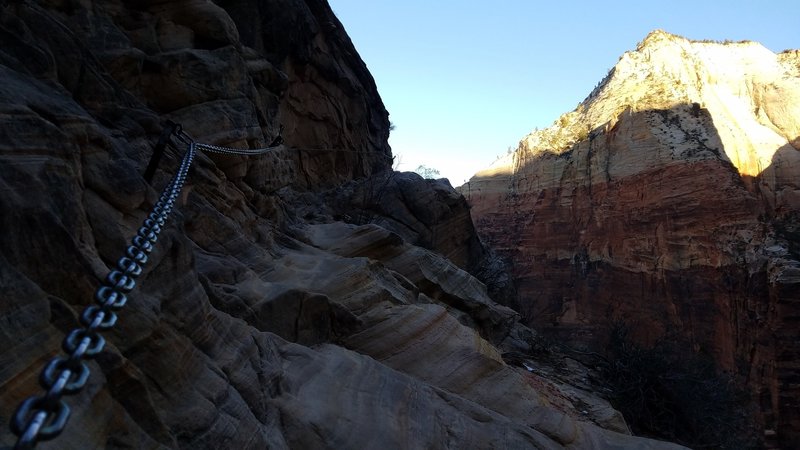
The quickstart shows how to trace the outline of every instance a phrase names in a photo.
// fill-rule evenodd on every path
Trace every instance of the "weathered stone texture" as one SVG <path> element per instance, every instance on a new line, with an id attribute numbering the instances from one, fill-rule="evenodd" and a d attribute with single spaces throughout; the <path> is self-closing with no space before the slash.
<path id="1" fill-rule="evenodd" d="M 800 113 L 796 99 L 800 92 L 797 52 L 775 54 L 756 43 L 696 43 L 662 32 L 653 32 L 636 50 L 623 55 L 610 74 L 575 111 L 563 115 L 552 127 L 524 137 L 517 151 L 471 179 L 459 189 L 469 200 L 478 231 L 498 252 L 511 259 L 525 323 L 577 345 L 603 348 L 611 323 L 624 320 L 645 343 L 670 334 L 683 337 L 691 350 L 712 355 L 724 369 L 737 370 L 758 395 L 765 428 L 777 431 L 776 444 L 792 446 L 800 441 L 796 405 L 800 395 L 792 370 L 796 364 L 797 342 L 787 337 L 796 331 L 798 280 L 797 228 L 800 217 L 800 148 L 798 144 Z"/>
<path id="2" fill-rule="evenodd" d="M 628 436 L 623 422 L 575 413 L 578 396 L 602 408 L 608 405 L 584 386 L 538 389 L 527 370 L 503 362 L 499 348 L 524 351 L 531 331 L 518 322 L 518 313 L 491 301 L 483 284 L 463 270 L 481 250 L 464 201 L 449 188 L 402 174 L 391 188 L 391 206 L 360 222 L 344 215 L 369 209 L 354 186 L 386 179 L 391 164 L 387 116 L 368 71 L 325 1 L 286 0 L 237 2 L 186 1 L 4 2 L 0 7 L 0 227 L 5 238 L 0 241 L 0 423 L 7 424 L 16 404 L 39 391 L 37 376 L 81 312 L 174 171 L 181 154 L 169 149 L 151 186 L 140 177 L 165 118 L 177 121 L 197 140 L 222 146 L 255 147 L 268 143 L 283 123 L 286 144 L 259 158 L 199 155 L 178 206 L 108 339 L 107 348 L 89 365 L 92 373 L 88 386 L 67 401 L 74 413 L 64 434 L 41 449 L 290 448 L 368 449 L 373 448 L 680 448 L 676 445 Z M 0 430 L 0 446 L 12 445 L 13 437 L 4 425 Z M 412 243 L 444 252 L 452 261 Z"/>

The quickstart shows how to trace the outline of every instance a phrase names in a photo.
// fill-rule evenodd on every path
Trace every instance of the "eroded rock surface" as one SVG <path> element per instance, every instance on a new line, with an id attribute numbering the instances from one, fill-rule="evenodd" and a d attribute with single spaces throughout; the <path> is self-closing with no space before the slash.
<path id="1" fill-rule="evenodd" d="M 259 158 L 199 154 L 176 212 L 163 233 L 103 352 L 89 364 L 92 374 L 87 387 L 67 401 L 74 411 L 64 434 L 41 449 L 292 448 L 370 449 L 375 448 L 681 448 L 676 445 L 628 436 L 624 427 L 583 416 L 562 392 L 577 388 L 541 389 L 527 370 L 504 362 L 499 349 L 525 351 L 525 329 L 515 312 L 492 301 L 484 285 L 463 270 L 478 248 L 464 201 L 449 188 L 402 175 L 392 189 L 392 206 L 358 222 L 343 214 L 368 209 L 352 186 L 387 178 L 390 165 L 387 116 L 370 75 L 329 7 L 322 1 L 215 2 L 194 0 L 175 2 L 5 2 L 0 8 L 0 220 L 5 239 L 0 240 L 0 423 L 6 424 L 19 401 L 40 391 L 36 378 L 67 332 L 77 326 L 77 318 L 174 171 L 180 154 L 169 149 L 151 186 L 141 176 L 164 119 L 174 119 L 202 143 L 254 148 L 268 143 L 283 124 L 286 144 Z M 0 446 L 12 445 L 14 439 L 5 425 L 0 430 Z M 422 193 L 433 213 L 427 216 L 414 196 Z M 581 393 L 600 405 L 604 402 L 588 391 Z M 447 258 L 413 244 L 444 252 Z"/>

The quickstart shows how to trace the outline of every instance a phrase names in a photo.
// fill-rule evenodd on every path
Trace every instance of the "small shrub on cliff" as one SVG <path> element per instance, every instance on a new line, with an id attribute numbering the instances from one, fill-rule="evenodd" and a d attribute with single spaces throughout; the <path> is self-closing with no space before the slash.
<path id="1" fill-rule="evenodd" d="M 415 172 L 424 178 L 429 179 L 437 179 L 440 177 L 440 173 L 437 169 L 428 167 L 424 165 L 420 165 L 413 171 Z"/>
<path id="2" fill-rule="evenodd" d="M 756 448 L 757 444 L 749 416 L 746 412 L 748 403 L 746 394 L 737 387 L 731 377 L 719 374 L 711 358 L 696 355 L 688 357 L 678 351 L 675 345 L 661 342 L 649 347 L 643 347 L 632 342 L 624 325 L 616 325 L 612 331 L 608 359 L 601 364 L 603 379 L 611 391 L 611 402 L 623 415 L 634 433 L 677 442 L 695 449 L 737 449 Z"/>
<path id="3" fill-rule="evenodd" d="M 511 271 L 510 263 L 507 259 L 500 256 L 492 249 L 486 248 L 486 252 L 483 258 L 479 259 L 479 263 L 475 266 L 470 268 L 470 272 L 486 286 L 488 295 L 496 302 L 509 307 L 517 311 L 521 311 L 521 305 L 519 302 Z"/>

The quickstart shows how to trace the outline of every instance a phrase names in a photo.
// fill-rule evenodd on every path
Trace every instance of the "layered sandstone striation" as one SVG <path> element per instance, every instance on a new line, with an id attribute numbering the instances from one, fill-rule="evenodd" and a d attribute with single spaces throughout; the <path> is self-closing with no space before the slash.
<path id="1" fill-rule="evenodd" d="M 525 136 L 516 151 L 476 175 L 460 189 L 470 203 L 477 228 L 486 241 L 512 262 L 524 321 L 578 346 L 601 347 L 613 322 L 623 322 L 632 327 L 640 340 L 648 342 L 667 336 L 684 341 L 692 351 L 713 356 L 724 369 L 735 371 L 754 389 L 769 442 L 789 447 L 800 442 L 799 388 L 797 382 L 797 318 L 800 313 L 800 254 L 797 249 L 800 207 L 800 51 L 775 54 L 755 42 L 725 43 L 691 41 L 655 30 L 633 51 L 624 54 L 608 75 L 576 109 L 560 117 L 552 127 Z"/>
<path id="2" fill-rule="evenodd" d="M 181 153 L 169 150 L 151 186 L 141 176 L 165 118 L 175 120 L 200 142 L 254 148 L 268 143 L 283 124 L 286 144 L 261 157 L 199 155 L 176 213 L 161 236 L 102 353 L 89 364 L 92 374 L 86 389 L 65 400 L 74 410 L 66 430 L 57 440 L 39 445 L 42 449 L 291 448 L 605 448 L 678 449 L 676 445 L 630 436 L 622 417 L 593 392 L 584 368 L 572 360 L 569 373 L 529 358 L 532 331 L 520 323 L 518 313 L 491 300 L 484 285 L 466 271 L 483 256 L 464 201 L 447 186 L 409 174 L 391 174 L 387 115 L 368 71 L 325 1 L 315 0 L 219 1 L 4 2 L 0 9 L 0 221 L 5 238 L 0 241 L 0 423 L 7 424 L 17 403 L 40 390 L 36 378 L 67 332 L 79 325 L 77 318 L 174 171 Z M 0 446 L 12 445 L 14 438 L 4 424 L 0 431 Z"/>

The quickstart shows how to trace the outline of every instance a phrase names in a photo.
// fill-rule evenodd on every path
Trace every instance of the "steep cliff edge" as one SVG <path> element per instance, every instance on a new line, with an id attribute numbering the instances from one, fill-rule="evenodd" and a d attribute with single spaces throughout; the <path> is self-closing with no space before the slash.
<path id="1" fill-rule="evenodd" d="M 518 356 L 515 365 L 505 363 L 501 351 L 526 352 L 531 331 L 519 323 L 517 313 L 490 300 L 485 286 L 463 270 L 480 250 L 464 201 L 451 188 L 408 174 L 391 174 L 387 115 L 368 71 L 327 4 L 319 0 L 195 1 L 3 2 L 0 9 L 0 218 L 4 237 L 0 242 L 0 423 L 7 424 L 18 402 L 40 392 L 37 376 L 91 300 L 96 286 L 120 256 L 182 156 L 169 149 L 151 186 L 140 176 L 165 119 L 176 120 L 198 141 L 244 148 L 264 146 L 283 124 L 286 144 L 261 157 L 198 155 L 176 214 L 162 234 L 117 323 L 107 334 L 107 347 L 89 365 L 92 374 L 85 389 L 66 400 L 74 412 L 63 435 L 38 447 L 43 449 L 288 448 L 604 448 L 679 449 L 676 445 L 630 436 L 620 415 L 582 383 L 565 381 L 586 371 L 573 362 L 568 377 L 545 379 L 546 365 Z M 0 446 L 12 445 L 15 439 L 4 425 L 0 430 Z M 412 243 L 445 253 L 451 260 Z"/>
<path id="2" fill-rule="evenodd" d="M 620 61 L 576 109 L 560 117 L 552 127 L 526 135 L 516 151 L 475 176 L 459 190 L 468 198 L 477 229 L 487 242 L 512 261 L 524 321 L 577 346 L 603 347 L 613 323 L 625 322 L 640 340 L 648 343 L 669 335 L 697 353 L 712 356 L 722 368 L 737 372 L 755 391 L 768 443 L 790 447 L 800 442 L 798 367 L 797 318 L 800 313 L 800 254 L 797 250 L 800 216 L 800 51 L 786 51 L 776 55 L 755 42 L 728 43 L 696 42 L 656 30 Z"/>

